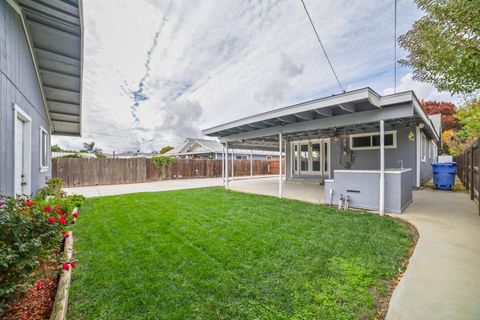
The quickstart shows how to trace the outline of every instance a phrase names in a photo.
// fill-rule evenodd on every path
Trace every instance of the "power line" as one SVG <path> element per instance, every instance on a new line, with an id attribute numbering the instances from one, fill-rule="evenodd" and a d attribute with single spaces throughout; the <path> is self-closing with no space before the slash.
<path id="1" fill-rule="evenodd" d="M 301 0 L 302 3 L 309 20 L 312 27 L 319 43 L 323 51 L 327 61 L 332 71 L 339 86 L 344 93 L 345 91 L 343 87 L 340 82 L 338 77 L 328 56 L 326 51 L 323 45 L 319 35 L 312 20 L 305 3 L 304 0 Z"/>
<path id="2" fill-rule="evenodd" d="M 397 59 L 397 53 L 396 49 L 397 49 L 396 43 L 397 39 L 397 0 L 395 0 L 394 3 L 394 93 L 398 92 L 397 91 L 397 63 L 396 65 Z"/>

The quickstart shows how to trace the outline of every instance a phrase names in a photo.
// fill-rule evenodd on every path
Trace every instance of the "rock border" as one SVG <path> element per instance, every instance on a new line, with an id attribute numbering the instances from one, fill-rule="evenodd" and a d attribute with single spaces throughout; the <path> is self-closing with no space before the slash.
<path id="1" fill-rule="evenodd" d="M 50 320 L 64 320 L 66 316 L 68 305 L 68 299 L 70 286 L 71 282 L 72 268 L 69 268 L 69 270 L 62 270 L 60 276 L 54 302 L 51 313 Z M 67 261 L 71 260 L 73 253 L 73 235 L 72 231 L 68 231 L 69 236 L 65 238 L 64 247 L 64 255 Z M 75 208 L 72 213 L 77 212 L 79 208 Z"/>

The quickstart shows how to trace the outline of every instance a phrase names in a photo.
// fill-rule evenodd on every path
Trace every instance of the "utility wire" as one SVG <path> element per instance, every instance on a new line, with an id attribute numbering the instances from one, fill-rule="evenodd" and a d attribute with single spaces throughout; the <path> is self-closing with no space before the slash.
<path id="1" fill-rule="evenodd" d="M 398 92 L 397 91 L 397 63 L 396 65 L 397 59 L 397 34 L 397 0 L 395 0 L 394 3 L 394 93 Z"/>
<path id="2" fill-rule="evenodd" d="M 309 20 L 312 27 L 319 43 L 323 51 L 327 61 L 332 71 L 339 86 L 343 92 L 346 92 L 341 84 L 337 75 L 329 58 L 318 33 L 312 20 L 305 3 L 304 0 L 301 0 L 302 3 Z"/>

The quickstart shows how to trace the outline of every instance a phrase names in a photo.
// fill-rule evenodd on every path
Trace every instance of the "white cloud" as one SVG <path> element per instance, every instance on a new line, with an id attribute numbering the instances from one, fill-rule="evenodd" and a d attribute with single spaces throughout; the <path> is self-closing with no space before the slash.
<path id="1" fill-rule="evenodd" d="M 100 148 L 109 151 L 141 150 L 146 151 L 182 141 L 185 137 L 200 134 L 199 130 L 254 113 L 340 92 L 306 16 L 300 1 L 219 1 L 179 0 L 172 1 L 136 0 L 84 0 L 85 47 L 83 107 L 83 138 L 54 137 L 53 142 L 72 147 L 80 147 L 84 141 L 94 140 Z M 393 2 L 389 0 L 363 1 L 332 0 L 318 1 L 307 0 L 307 5 L 327 51 L 343 86 L 350 89 L 368 86 L 379 92 L 386 91 L 393 72 Z M 398 0 L 399 33 L 404 33 L 420 14 L 411 0 Z M 143 92 L 135 112 L 138 122 L 132 117 L 131 108 L 133 104 L 131 92 L 137 90 L 143 82 Z M 400 75 L 409 71 L 400 69 Z M 424 88 L 413 83 L 418 90 Z"/>
<path id="2" fill-rule="evenodd" d="M 397 86 L 397 92 L 405 91 L 409 90 L 413 90 L 418 98 L 429 101 L 442 101 L 457 102 L 457 97 L 453 96 L 446 92 L 438 92 L 438 90 L 430 84 L 417 81 L 413 79 L 413 73 L 409 73 L 401 78 Z M 394 87 L 389 87 L 391 88 L 386 88 L 383 92 L 383 94 L 390 94 L 394 93 Z"/>

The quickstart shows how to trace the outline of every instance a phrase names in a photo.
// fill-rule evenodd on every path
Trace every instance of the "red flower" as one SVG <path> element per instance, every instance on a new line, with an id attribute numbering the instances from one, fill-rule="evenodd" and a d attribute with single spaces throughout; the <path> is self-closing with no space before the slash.
<path id="1" fill-rule="evenodd" d="M 77 219 L 78 218 L 78 214 L 79 213 L 75 212 L 73 213 L 73 217 Z"/>
<path id="2" fill-rule="evenodd" d="M 54 217 L 49 217 L 48 220 L 49 223 L 54 223 L 56 220 L 56 218 Z"/>
<path id="3" fill-rule="evenodd" d="M 51 212 L 52 211 L 52 207 L 49 205 L 48 205 L 44 207 L 44 211 L 47 212 Z"/>
<path id="4" fill-rule="evenodd" d="M 66 221 L 65 217 L 61 216 L 58 221 L 59 223 L 63 225 L 66 224 L 67 221 Z"/>
<path id="5" fill-rule="evenodd" d="M 76 267 L 76 262 L 70 262 L 71 267 L 74 268 Z"/>
<path id="6" fill-rule="evenodd" d="M 30 207 L 34 205 L 34 202 L 31 200 L 29 198 L 26 202 L 26 205 Z"/>
<path id="7" fill-rule="evenodd" d="M 36 283 L 36 285 L 38 290 L 42 289 L 42 284 L 40 280 L 39 279 Z"/>
<path id="8" fill-rule="evenodd" d="M 4 201 L 0 201 L 0 206 L 2 206 L 6 204 L 8 204 Z"/>
<path id="9" fill-rule="evenodd" d="M 62 269 L 68 271 L 70 269 L 70 265 L 67 263 L 63 263 L 62 265 Z"/>

